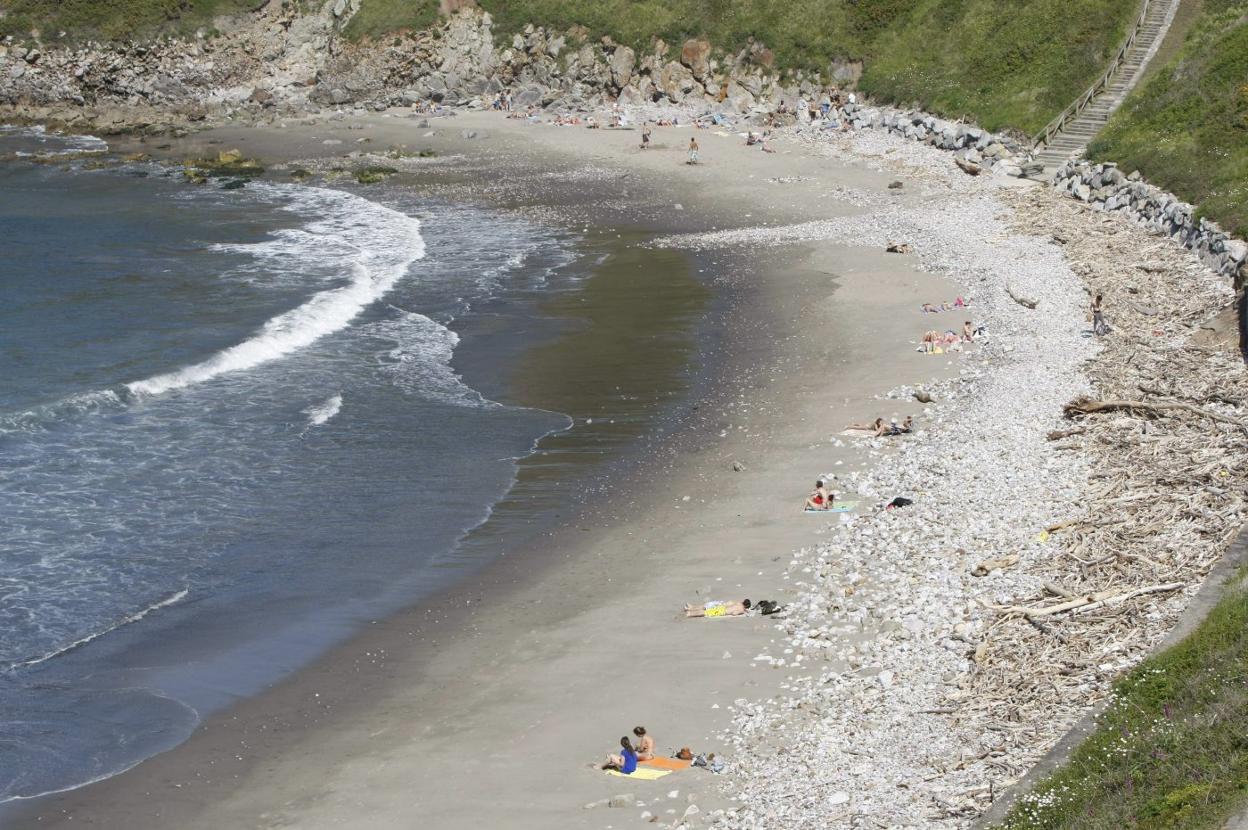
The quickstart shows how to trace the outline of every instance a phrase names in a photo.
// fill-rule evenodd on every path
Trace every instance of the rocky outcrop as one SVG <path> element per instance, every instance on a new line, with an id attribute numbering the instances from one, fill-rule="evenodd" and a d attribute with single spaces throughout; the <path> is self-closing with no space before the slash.
<path id="1" fill-rule="evenodd" d="M 128 127 L 160 129 L 174 123 L 303 114 L 324 107 L 354 106 L 376 109 L 426 102 L 455 104 L 486 100 L 507 88 L 516 104 L 588 109 L 610 102 L 673 104 L 713 107 L 742 114 L 767 112 L 780 102 L 822 96 L 831 91 L 823 77 L 791 73 L 783 76 L 773 68 L 774 55 L 758 42 L 735 53 L 717 52 L 707 40 L 688 40 L 678 50 L 657 39 L 644 53 L 606 38 L 593 41 L 582 27 L 559 33 L 532 25 L 509 37 L 498 36 L 491 17 L 467 3 L 433 28 L 360 44 L 341 35 L 360 0 L 328 0 L 302 13 L 283 0 L 270 0 L 252 14 L 213 22 L 217 35 L 66 47 L 8 41 L 0 45 L 0 106 L 12 117 L 92 125 L 106 131 Z M 853 78 L 851 62 L 828 67 L 827 77 Z"/>
<path id="2" fill-rule="evenodd" d="M 1113 162 L 1095 164 L 1085 161 L 1072 161 L 1060 168 L 1054 177 L 1053 186 L 1098 210 L 1125 215 L 1137 222 L 1158 229 L 1196 254 L 1213 269 L 1234 278 L 1236 288 L 1241 289 L 1248 285 L 1248 243 L 1230 236 L 1216 223 L 1198 216 L 1196 208 L 1170 193 L 1144 181 L 1138 171 L 1124 175 Z"/>

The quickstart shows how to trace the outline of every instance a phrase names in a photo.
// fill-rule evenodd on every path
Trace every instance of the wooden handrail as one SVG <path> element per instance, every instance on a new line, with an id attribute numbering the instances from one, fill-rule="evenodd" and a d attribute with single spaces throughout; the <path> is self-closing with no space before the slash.
<path id="1" fill-rule="evenodd" d="M 1142 8 L 1125 41 L 1121 46 L 1107 68 L 1091 86 L 1038 133 L 1033 138 L 1033 151 L 1051 142 L 1054 136 L 1087 107 L 1108 84 L 1110 80 L 1125 61 L 1127 54 L 1136 42 L 1145 24 L 1152 0 L 1143 0 Z"/>

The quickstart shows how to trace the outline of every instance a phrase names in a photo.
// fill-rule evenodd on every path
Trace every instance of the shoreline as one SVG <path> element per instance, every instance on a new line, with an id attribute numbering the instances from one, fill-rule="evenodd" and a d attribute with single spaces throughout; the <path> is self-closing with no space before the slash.
<path id="1" fill-rule="evenodd" d="M 976 593 L 998 603 L 1019 602 L 1039 587 L 1039 576 L 1016 574 L 1011 563 L 971 578 L 972 561 L 1016 546 L 1026 569 L 1047 566 L 1053 547 L 1033 531 L 1070 518 L 1089 478 L 1082 454 L 1064 461 L 1034 445 L 1081 380 L 1086 353 L 1073 328 L 1085 288 L 1055 240 L 1040 240 L 1020 226 L 1026 194 L 991 190 L 950 170 L 928 150 L 868 135 L 831 147 L 794 147 L 760 164 L 876 184 L 851 194 L 878 216 L 826 205 L 830 191 L 811 185 L 758 223 L 758 182 L 704 184 L 715 200 L 734 206 L 715 215 L 729 230 L 698 233 L 678 228 L 658 245 L 753 246 L 768 273 L 756 283 L 774 327 L 788 323 L 770 360 L 743 353 L 742 380 L 655 450 L 651 469 L 670 476 L 600 509 L 591 528 L 568 527 L 551 536 L 548 570 L 508 556 L 488 589 L 457 592 L 440 606 L 390 619 L 264 696 L 246 701 L 153 766 L 64 798 L 55 807 L 101 826 L 330 826 L 356 820 L 380 827 L 406 826 L 415 818 L 456 826 L 601 826 L 602 812 L 580 808 L 603 796 L 633 793 L 666 821 L 696 788 L 699 818 L 733 827 L 822 826 L 863 813 L 914 826 L 964 826 L 1016 766 L 1040 751 L 1067 716 L 1045 721 L 1046 737 L 1029 749 L 992 747 L 974 762 L 952 750 L 978 741 L 975 719 L 949 729 L 939 706 L 942 686 L 957 689 L 959 702 L 1002 676 L 975 668 L 992 647 Z M 634 720 L 650 726 L 665 754 L 676 722 L 675 744 L 728 751 L 737 807 L 718 793 L 720 781 L 695 770 L 654 783 L 595 779 L 581 765 L 610 747 L 612 730 Z M 867 497 L 916 488 L 924 497 L 916 508 L 832 528 L 836 550 L 819 544 L 827 529 L 784 520 L 809 471 L 844 468 Z M 903 344 L 929 322 L 916 306 L 958 289 L 938 275 L 951 271 L 980 279 L 970 312 L 990 316 L 990 345 L 954 359 L 915 356 Z M 802 611 L 778 633 L 769 620 L 681 621 L 630 616 L 636 602 L 677 612 L 681 598 L 721 591 L 709 574 L 752 594 L 760 580 Z M 835 433 L 867 407 L 915 413 L 941 427 L 913 442 L 846 447 Z M 983 225 L 942 238 L 942 206 L 982 196 L 997 205 L 994 216 L 963 211 Z M 345 669 L 368 679 L 367 689 L 339 689 L 332 704 L 307 700 L 307 691 L 340 681 Z M 911 258 L 881 253 L 901 233 L 913 233 L 925 272 L 910 271 Z M 785 675 L 796 659 L 776 655 L 784 648 L 824 669 L 818 684 Z M 565 152 L 611 161 L 567 131 L 549 142 Z M 949 780 L 930 786 L 893 763 L 935 764 Z M 865 531 L 881 524 L 915 549 L 881 550 Z M 216 773 L 243 745 L 254 754 L 231 781 Z M 1042 298 L 1040 314 L 1028 314 L 1005 295 L 1007 287 Z M 904 398 L 918 383 L 936 392 L 938 405 L 924 409 Z M 968 474 L 966 489 L 946 493 L 916 461 L 940 477 Z M 907 166 L 899 209 L 882 184 Z M 982 461 L 993 454 L 1012 474 L 998 484 Z M 796 780 L 792 761 L 773 762 L 778 747 L 806 759 Z M 874 758 L 907 757 L 870 768 L 855 755 L 875 746 Z M 849 758 L 819 736 L 851 735 Z M 821 607 L 836 584 L 853 588 L 838 605 Z M 745 309 L 737 325 L 773 335 Z M 453 619 L 464 626 L 448 644 L 437 631 Z M 829 374 L 853 394 L 829 401 Z M 842 621 L 822 632 L 808 624 L 830 613 Z M 1157 599 L 1171 615 L 1186 602 L 1181 595 Z M 613 707 L 612 682 L 622 677 L 625 705 Z M 853 171 L 821 166 L 857 153 Z M 942 593 L 906 593 L 934 578 Z M 828 262 L 837 262 L 837 287 L 827 294 Z M 953 240 L 974 241 L 975 262 Z M 941 529 L 935 537 L 914 525 L 916 519 Z M 483 788 L 499 803 L 472 803 Z M 997 410 L 979 398 L 996 389 Z M 904 734 L 876 721 L 908 723 Z M 1033 191 L 1037 205 L 1059 198 Z M 665 801 L 669 781 L 682 797 Z M 1139 659 L 1139 643 L 1122 659 Z"/>
<path id="2" fill-rule="evenodd" d="M 246 710 L 258 698 L 253 698 L 252 700 L 246 701 L 221 717 L 210 719 L 206 725 L 199 730 L 199 734 L 181 747 L 161 757 L 157 762 L 144 765 L 116 779 L 111 780 L 84 790 L 78 791 L 62 798 L 58 801 L 73 800 L 77 800 L 84 796 L 88 799 L 88 803 L 94 800 L 98 804 L 102 801 L 110 801 L 106 794 L 103 798 L 92 798 L 97 795 L 97 791 L 104 789 L 115 789 L 124 791 L 127 779 L 135 777 L 136 773 L 142 776 L 146 771 L 154 773 L 157 765 L 163 770 L 168 770 L 171 761 L 181 756 L 188 754 L 188 748 L 197 743 L 203 744 L 205 741 L 204 735 L 211 733 L 215 736 L 219 735 L 224 726 L 228 732 L 229 723 L 235 722 L 235 719 L 241 717 L 238 713 Z M 445 630 L 451 617 L 442 615 L 449 615 L 455 604 L 453 601 L 449 601 L 441 607 L 436 609 L 432 608 L 426 609 L 425 616 L 431 619 L 436 619 L 441 622 L 431 624 L 433 628 Z M 306 676 L 313 673 L 306 670 L 301 675 L 292 680 L 278 686 L 278 693 L 284 688 L 292 685 L 297 686 L 301 683 L 306 686 L 310 683 L 319 683 L 319 680 L 315 681 L 309 680 Z M 672 448 L 665 448 L 656 452 L 659 459 L 652 465 L 657 469 L 668 463 L 664 458 L 669 458 L 677 452 Z M 470 588 L 466 586 L 459 592 L 465 595 L 480 594 L 491 589 L 484 587 L 476 587 Z M 473 627 L 472 616 L 470 611 L 462 612 L 463 627 L 467 631 Z M 806 536 L 809 531 L 809 526 L 799 524 L 795 529 L 800 536 Z M 352 659 L 355 659 L 351 644 L 335 650 L 343 654 L 352 653 L 353 655 Z M 694 442 L 697 443 L 703 440 L 705 436 L 700 433 L 699 429 L 695 428 L 693 431 L 695 433 Z M 392 624 L 390 623 L 382 623 L 366 633 L 371 636 L 375 629 Z M 814 278 L 821 282 L 827 278 L 815 273 Z M 515 576 L 510 577 L 501 577 L 499 582 L 506 583 Z M 566 531 L 565 535 L 575 535 L 584 531 Z M 577 542 L 577 546 L 584 548 L 585 543 L 580 540 L 584 538 L 583 535 Z M 408 658 L 407 662 L 412 663 L 420 662 L 419 658 Z M 782 500 L 786 505 L 790 504 L 795 499 L 791 498 Z M 882 178 L 877 174 L 867 174 L 881 180 L 879 184 L 883 184 Z M 525 566 L 517 563 L 516 570 L 524 570 Z M 799 515 L 795 518 L 802 522 L 807 520 Z M 914 303 L 906 302 L 905 306 L 910 307 L 914 307 Z M 87 811 L 93 815 L 96 811 L 89 807 Z M 504 586 L 497 588 L 500 592 L 508 589 Z M 431 640 L 437 635 L 430 633 L 428 636 Z M 404 624 L 410 625 L 411 621 L 409 613 L 409 618 Z M 799 488 L 795 492 L 799 494 L 804 491 Z M 224 753 L 224 747 L 218 747 L 221 753 Z M 165 772 L 159 776 L 163 778 L 169 772 Z M 759 629 L 758 623 L 754 623 L 754 628 Z M 658 156 L 660 153 L 652 153 L 652 157 Z M 331 657 L 327 662 L 333 662 L 335 658 Z M 342 657 L 337 661 L 340 665 L 343 661 Z M 728 393 L 727 397 L 731 400 L 732 394 Z M 519 560 L 521 557 L 514 557 L 513 561 Z M 418 639 L 422 634 L 416 633 L 415 635 Z M 318 719 L 314 714 L 312 718 L 314 721 Z M 301 676 L 305 677 L 302 681 L 297 678 Z M 802 480 L 809 475 L 802 475 Z M 45 819 L 51 816 L 45 815 Z M 195 762 L 191 761 L 193 767 Z M 765 626 L 762 631 L 765 633 Z M 823 288 L 818 290 L 822 292 Z M 741 453 L 743 456 L 747 453 Z M 275 693 L 268 693 L 271 695 Z"/>

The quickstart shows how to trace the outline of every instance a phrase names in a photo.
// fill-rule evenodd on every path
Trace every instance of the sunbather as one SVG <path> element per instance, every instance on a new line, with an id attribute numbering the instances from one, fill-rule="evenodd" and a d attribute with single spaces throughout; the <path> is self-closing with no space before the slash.
<path id="1" fill-rule="evenodd" d="M 851 423 L 846 426 L 846 430 L 861 430 L 876 433 L 880 430 L 884 423 L 883 418 L 876 418 L 873 422 L 867 423 Z"/>
<path id="2" fill-rule="evenodd" d="M 739 616 L 747 614 L 751 606 L 751 602 L 748 598 L 740 601 L 711 601 L 698 606 L 686 604 L 684 611 L 686 617 L 708 617 Z"/>
<path id="3" fill-rule="evenodd" d="M 902 435 L 912 432 L 913 425 L 912 416 L 907 416 L 900 425 L 893 422 L 886 425 L 882 424 L 875 434 L 877 437 Z"/>
<path id="4" fill-rule="evenodd" d="M 621 751 L 617 754 L 608 754 L 602 763 L 594 765 L 598 770 L 614 770 L 626 774 L 631 774 L 636 770 L 638 757 L 627 736 L 620 738 Z"/>
<path id="5" fill-rule="evenodd" d="M 817 480 L 815 488 L 808 496 L 805 501 L 804 506 L 804 510 L 826 510 L 831 508 L 834 496 L 828 492 L 822 480 Z"/>
<path id="6" fill-rule="evenodd" d="M 636 726 L 633 731 L 638 741 L 636 748 L 636 753 L 638 761 L 647 761 L 652 760 L 655 756 L 655 741 L 647 732 L 645 728 L 641 726 Z"/>
<path id="7" fill-rule="evenodd" d="M 973 342 L 976 332 L 970 320 L 964 322 L 964 326 L 962 332 L 962 339 L 966 342 Z"/>

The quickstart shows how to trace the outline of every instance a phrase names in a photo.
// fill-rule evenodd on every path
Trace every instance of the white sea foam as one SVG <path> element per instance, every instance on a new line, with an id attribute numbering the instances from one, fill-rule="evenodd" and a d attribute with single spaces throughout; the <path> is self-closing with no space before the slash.
<path id="1" fill-rule="evenodd" d="M 341 394 L 336 394 L 319 403 L 302 411 L 308 418 L 308 427 L 323 425 L 336 416 L 341 410 L 343 399 Z"/>
<path id="2" fill-rule="evenodd" d="M 378 355 L 382 371 L 395 386 L 410 394 L 464 406 L 484 406 L 493 404 L 462 381 L 451 365 L 454 350 L 460 340 L 456 333 L 425 315 L 393 307 L 398 314 L 395 318 L 370 324 L 366 330 L 368 334 L 393 344 Z"/>
<path id="3" fill-rule="evenodd" d="M 126 385 L 134 394 L 155 395 L 207 381 L 222 374 L 247 370 L 303 349 L 327 335 L 343 329 L 370 304 L 385 296 L 413 263 L 425 256 L 419 221 L 400 212 L 346 192 L 327 189 L 290 187 L 291 209 L 304 213 L 315 211 L 323 216 L 298 230 L 282 232 L 263 242 L 246 245 L 224 246 L 261 257 L 319 263 L 340 261 L 350 275 L 345 285 L 318 292 L 300 306 L 270 319 L 254 336 L 190 366 Z M 265 186 L 271 191 L 282 189 L 275 185 Z"/>
<path id="4" fill-rule="evenodd" d="M 97 631 L 79 638 L 44 655 L 14 662 L 4 668 L 8 670 L 40 664 L 48 661 L 78 648 L 122 627 L 139 621 L 156 611 L 182 601 L 189 594 L 189 589 L 183 589 L 139 611 L 122 618 Z"/>
<path id="5" fill-rule="evenodd" d="M 124 404 L 121 396 L 113 390 L 98 390 L 89 392 L 75 394 L 58 401 L 20 412 L 0 415 L 0 435 L 10 432 L 33 432 L 44 428 L 47 424 L 68 416 L 118 407 Z"/>

